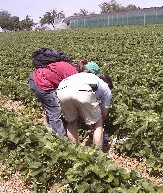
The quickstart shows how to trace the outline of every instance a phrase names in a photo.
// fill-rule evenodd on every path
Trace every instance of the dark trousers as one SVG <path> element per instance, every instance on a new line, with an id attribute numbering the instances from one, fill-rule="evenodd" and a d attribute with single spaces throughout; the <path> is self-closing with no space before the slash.
<path id="1" fill-rule="evenodd" d="M 33 78 L 33 74 L 32 73 L 29 79 L 29 88 L 34 91 L 35 94 L 39 100 L 42 104 L 42 106 L 46 113 L 47 118 L 48 126 L 52 128 L 54 132 L 54 134 L 58 134 L 61 136 L 65 136 L 66 134 L 62 121 L 61 116 L 61 109 L 58 98 L 54 91 L 45 91 L 39 88 L 34 82 Z"/>

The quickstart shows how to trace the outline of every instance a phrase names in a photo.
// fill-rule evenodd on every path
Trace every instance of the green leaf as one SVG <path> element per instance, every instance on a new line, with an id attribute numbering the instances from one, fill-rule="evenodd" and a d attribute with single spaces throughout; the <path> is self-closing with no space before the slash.
<path id="1" fill-rule="evenodd" d="M 127 150 L 131 150 L 132 146 L 132 143 L 126 143 L 125 145 Z"/>
<path id="2" fill-rule="evenodd" d="M 87 191 L 90 189 L 90 185 L 86 182 L 82 182 L 78 185 L 77 189 L 79 193 L 89 192 Z"/>
<path id="3" fill-rule="evenodd" d="M 29 163 L 29 168 L 32 169 L 36 169 L 41 167 L 43 165 L 39 162 L 33 161 L 35 162 Z"/>
<path id="4" fill-rule="evenodd" d="M 107 181 L 106 179 L 105 181 L 109 183 L 113 181 L 115 178 L 111 173 L 108 175 Z M 115 180 L 114 183 L 116 183 Z"/>
<path id="5" fill-rule="evenodd" d="M 148 147 L 151 147 L 149 140 L 145 139 L 143 139 L 143 143 Z"/>

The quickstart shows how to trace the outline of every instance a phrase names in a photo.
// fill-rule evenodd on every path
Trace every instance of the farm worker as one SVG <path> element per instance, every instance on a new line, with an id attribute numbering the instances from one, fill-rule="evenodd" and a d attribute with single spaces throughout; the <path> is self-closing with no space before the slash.
<path id="1" fill-rule="evenodd" d="M 111 91 L 107 83 L 102 80 L 104 77 L 106 81 L 107 75 L 96 76 L 95 74 L 82 72 L 70 76 L 67 78 L 61 81 L 57 89 L 57 95 L 59 99 L 62 111 L 68 124 L 67 125 L 67 135 L 70 140 L 74 143 L 78 143 L 78 120 L 81 116 L 85 123 L 93 132 L 93 142 L 97 148 L 102 149 L 103 145 L 103 121 L 106 117 L 108 112 L 109 105 L 111 101 L 112 96 Z M 87 66 L 91 73 L 91 69 L 89 63 L 85 65 Z M 111 82 L 110 85 L 112 85 L 111 78 L 110 80 L 108 76 L 109 81 Z M 96 71 L 95 68 L 93 68 L 94 72 Z"/>
<path id="2" fill-rule="evenodd" d="M 77 64 L 73 66 L 70 62 L 70 58 L 65 55 L 62 56 L 66 56 L 63 60 L 55 61 L 55 59 L 56 58 L 52 59 L 50 57 L 54 51 L 50 49 L 40 48 L 42 49 L 37 50 L 32 53 L 33 65 L 35 66 L 36 64 L 41 67 L 35 68 L 34 72 L 30 75 L 29 81 L 29 85 L 30 89 L 34 91 L 35 95 L 37 96 L 39 100 L 42 104 L 42 106 L 45 111 L 48 124 L 48 127 L 52 128 L 54 132 L 54 134 L 58 134 L 61 136 L 65 136 L 66 134 L 61 117 L 61 110 L 60 105 L 58 101 L 57 95 L 55 94 L 55 90 L 56 90 L 61 80 L 68 77 L 69 76 L 77 73 L 77 67 L 80 67 Z M 50 61 L 47 66 L 42 67 L 41 65 L 47 62 L 48 60 Z M 81 60 L 80 64 L 80 66 L 82 62 Z M 86 61 L 83 62 L 86 63 Z"/>
<path id="3" fill-rule="evenodd" d="M 58 134 L 61 136 L 65 136 L 66 134 L 61 117 L 61 108 L 58 99 L 57 95 L 55 94 L 55 90 L 56 90 L 59 84 L 63 79 L 76 73 L 83 70 L 83 66 L 88 62 L 85 60 L 80 61 L 79 64 L 71 64 L 70 61 L 69 57 L 67 57 L 62 51 L 62 55 L 63 60 L 61 59 L 62 60 L 56 62 L 53 53 L 57 53 L 54 50 L 42 48 L 38 50 L 37 50 L 32 53 L 33 65 L 38 65 L 38 66 L 30 76 L 29 81 L 28 80 L 30 89 L 34 92 L 37 97 L 42 104 L 42 106 L 45 111 L 48 124 L 48 127 L 52 128 L 54 132 L 54 134 Z M 48 61 L 48 65 L 42 67 L 43 64 L 47 64 Z M 60 56 L 61 54 L 59 54 L 59 58 Z M 65 58 L 63 58 L 64 55 Z M 52 58 L 49 57 L 51 56 Z"/>

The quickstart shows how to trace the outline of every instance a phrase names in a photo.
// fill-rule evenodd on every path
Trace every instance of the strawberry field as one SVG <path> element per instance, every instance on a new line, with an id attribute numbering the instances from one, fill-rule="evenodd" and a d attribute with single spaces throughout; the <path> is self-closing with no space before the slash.
<path id="1" fill-rule="evenodd" d="M 53 31 L 31 32 L 16 32 L 0 33 L 0 42 L 1 46 L 0 57 L 1 74 L 0 85 L 0 99 L 4 101 L 12 100 L 22 104 L 26 107 L 18 113 L 14 109 L 10 110 L 0 104 L 0 144 L 1 162 L 5 164 L 7 168 L 2 176 L 6 179 L 12 172 L 19 171 L 28 188 L 35 192 L 47 192 L 53 184 L 64 187 L 65 192 L 84 193 L 112 192 L 119 193 L 148 193 L 163 192 L 163 187 L 153 183 L 149 180 L 141 176 L 137 170 L 128 170 L 118 167 L 111 158 L 107 157 L 107 153 L 98 150 L 94 147 L 82 147 L 72 144 L 66 139 L 62 139 L 55 137 L 38 121 L 42 116 L 42 110 L 40 104 L 28 87 L 27 81 L 30 74 L 33 71 L 31 53 L 39 48 L 44 47 L 61 50 L 71 57 L 73 62 L 77 62 L 83 59 L 91 60 L 96 62 L 100 65 L 102 72 L 107 73 L 113 80 L 114 88 L 112 91 L 113 96 L 107 120 L 105 122 L 105 130 L 109 135 L 111 141 L 116 139 L 114 146 L 115 152 L 120 155 L 135 158 L 139 161 L 145 162 L 149 174 L 163 180 L 163 68 L 163 25 L 150 25 L 146 26 L 135 26 L 113 27 L 86 29 L 73 29 Z"/>

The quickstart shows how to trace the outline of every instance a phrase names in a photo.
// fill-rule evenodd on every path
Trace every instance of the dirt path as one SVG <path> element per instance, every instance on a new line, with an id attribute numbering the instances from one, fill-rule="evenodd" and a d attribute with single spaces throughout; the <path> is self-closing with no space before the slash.
<path id="1" fill-rule="evenodd" d="M 149 179 L 150 180 L 155 184 L 159 186 L 163 186 L 163 178 L 160 178 L 152 176 L 149 174 L 148 169 L 145 163 L 144 162 L 140 162 L 133 158 L 127 157 L 125 157 L 121 155 L 116 154 L 114 150 L 113 143 L 109 143 L 108 157 L 109 157 L 120 167 L 124 168 L 128 170 L 135 169 L 137 169 L 142 176 Z M 5 181 L 0 178 L 0 192 L 3 193 L 13 193 L 17 192 L 22 193 L 27 193 L 30 191 L 25 188 L 24 184 L 20 178 L 20 174 L 18 172 L 11 176 L 11 178 L 7 181 Z M 26 108 L 25 107 L 25 106 L 20 103 L 22 102 L 14 102 L 10 100 L 8 101 L 7 102 L 0 99 L 0 102 L 1 106 L 10 110 L 14 110 L 18 115 L 20 113 L 18 112 Z M 44 124 L 46 123 L 45 116 L 43 115 L 42 119 L 39 120 L 40 122 Z M 0 176 L 2 172 L 4 168 L 4 167 L 0 162 Z M 60 190 L 58 190 L 59 193 L 63 192 Z"/>
<path id="2" fill-rule="evenodd" d="M 139 162 L 137 159 L 128 157 L 127 156 L 123 156 L 115 153 L 113 146 L 113 144 L 111 144 L 111 147 L 108 153 L 108 154 L 117 165 L 128 170 L 135 169 L 139 170 L 138 171 L 141 175 L 143 177 L 148 179 L 158 186 L 163 186 L 163 178 L 150 175 L 147 165 L 142 161 L 143 162 Z M 163 172 L 163 167 L 162 169 L 162 174 Z"/>

